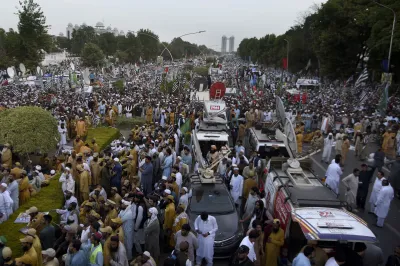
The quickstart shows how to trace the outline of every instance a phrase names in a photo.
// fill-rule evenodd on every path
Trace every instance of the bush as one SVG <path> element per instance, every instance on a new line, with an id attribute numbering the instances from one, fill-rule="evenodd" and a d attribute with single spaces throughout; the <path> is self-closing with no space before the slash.
<path id="1" fill-rule="evenodd" d="M 143 125 L 146 123 L 145 119 L 141 117 L 134 117 L 128 118 L 125 116 L 121 116 L 123 117 L 118 117 L 116 121 L 116 126 L 119 127 L 125 127 L 132 128 L 136 125 L 142 126 Z"/>
<path id="2" fill-rule="evenodd" d="M 106 148 L 113 140 L 119 138 L 120 134 L 119 130 L 117 128 L 107 127 L 99 127 L 97 128 L 91 128 L 88 130 L 87 141 L 87 142 L 91 142 L 92 139 L 95 138 L 100 150 L 102 150 Z"/>
<path id="3" fill-rule="evenodd" d="M 208 68 L 206 67 L 197 67 L 195 68 L 194 69 L 194 73 L 195 73 L 201 76 L 207 76 L 208 74 Z"/>
<path id="4" fill-rule="evenodd" d="M 55 148 L 58 142 L 59 136 L 56 119 L 52 115 L 50 112 L 38 107 L 30 107 L 19 107 L 6 110 L 0 113 L 0 143 L 4 144 L 8 143 L 12 145 L 13 151 L 20 154 L 24 154 L 38 151 L 45 153 Z"/>
<path id="5" fill-rule="evenodd" d="M 39 211 L 43 211 L 46 212 L 52 210 L 49 214 L 53 216 L 53 220 L 55 223 L 59 223 L 59 216 L 54 210 L 62 207 L 64 203 L 64 197 L 62 192 L 61 194 L 61 183 L 57 180 L 59 180 L 59 175 L 51 179 L 49 186 L 42 188 L 39 193 L 29 199 L 29 201 L 20 206 L 18 210 L 12 214 L 8 220 L 0 224 L 0 235 L 4 235 L 7 240 L 7 245 L 12 249 L 13 253 L 13 257 L 19 257 L 23 255 L 23 253 L 19 239 L 25 237 L 19 230 L 26 226 L 26 224 L 14 223 L 15 219 L 17 218 L 20 213 L 24 212 L 33 206 L 37 207 Z"/>

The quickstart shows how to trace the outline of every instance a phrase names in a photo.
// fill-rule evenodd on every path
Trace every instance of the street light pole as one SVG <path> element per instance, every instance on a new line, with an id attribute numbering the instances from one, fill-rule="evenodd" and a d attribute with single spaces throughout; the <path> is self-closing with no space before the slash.
<path id="1" fill-rule="evenodd" d="M 287 70 L 289 73 L 289 50 L 290 46 L 289 48 L 290 44 L 289 41 L 286 39 L 283 40 L 286 42 L 287 42 Z"/>
<path id="2" fill-rule="evenodd" d="M 391 36 L 390 44 L 388 58 L 388 74 L 390 71 L 390 62 L 391 58 L 392 46 L 394 31 L 395 26 L 396 22 L 396 15 L 395 11 L 391 8 L 387 6 L 382 4 L 375 1 L 373 2 L 380 6 L 390 10 L 392 11 L 394 17 L 393 19 L 393 23 L 392 27 Z"/>
<path id="3" fill-rule="evenodd" d="M 198 34 L 206 32 L 207 31 L 204 30 L 200 31 L 191 33 L 187 33 L 177 37 L 172 40 L 170 44 L 169 43 L 166 48 L 165 44 L 164 47 L 165 47 L 163 51 L 161 52 L 160 56 L 161 56 L 167 48 L 168 51 L 167 47 L 169 47 L 172 44 L 174 40 L 185 36 L 190 35 Z"/>

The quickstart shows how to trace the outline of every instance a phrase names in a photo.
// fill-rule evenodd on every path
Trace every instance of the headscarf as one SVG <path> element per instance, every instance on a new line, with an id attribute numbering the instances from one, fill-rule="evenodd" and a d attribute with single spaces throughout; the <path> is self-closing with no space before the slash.
<path id="1" fill-rule="evenodd" d="M 149 211 L 151 214 L 151 216 L 148 222 L 147 226 L 151 225 L 151 224 L 157 220 L 158 210 L 154 207 L 153 207 L 149 209 Z"/>

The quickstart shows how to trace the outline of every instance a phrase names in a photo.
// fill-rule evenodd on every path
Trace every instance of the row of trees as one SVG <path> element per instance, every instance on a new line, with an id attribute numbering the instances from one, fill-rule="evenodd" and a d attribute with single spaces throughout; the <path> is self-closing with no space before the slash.
<path id="1" fill-rule="evenodd" d="M 186 42 L 179 38 L 175 39 L 170 43 L 160 42 L 157 35 L 150 30 L 146 29 L 141 29 L 135 33 L 130 32 L 125 36 L 116 36 L 110 33 L 97 34 L 93 27 L 83 26 L 78 29 L 73 31 L 71 39 L 60 36 L 57 37 L 49 35 L 48 31 L 49 27 L 46 23 L 46 19 L 39 5 L 32 0 L 21 0 L 17 15 L 19 16 L 18 31 L 11 29 L 7 31 L 0 28 L 0 68 L 5 68 L 12 65 L 16 65 L 22 62 L 30 69 L 35 68 L 41 61 L 45 52 L 57 52 L 65 50 L 75 56 L 82 56 L 85 65 L 96 66 L 104 62 L 104 57 L 110 57 L 117 58 L 123 63 L 135 63 L 141 58 L 144 60 L 155 60 L 167 46 L 175 60 L 187 56 L 196 56 L 202 54 L 214 53 L 215 52 L 203 45 L 198 46 L 192 43 Z M 168 52 L 164 50 L 163 55 L 165 59 L 170 60 L 170 56 Z"/>
<path id="2" fill-rule="evenodd" d="M 369 70 L 375 70 L 377 74 L 382 71 L 382 60 L 387 59 L 393 19 L 392 11 L 382 7 L 370 0 L 328 0 L 324 5 L 315 6 L 306 14 L 302 17 L 300 22 L 281 35 L 269 34 L 261 38 L 250 38 L 242 40 L 238 49 L 238 55 L 245 59 L 251 57 L 252 61 L 274 67 L 282 67 L 282 58 L 286 57 L 287 48 L 285 38 L 289 43 L 289 72 L 296 73 L 306 68 L 311 59 L 311 69 L 314 73 L 331 78 L 337 78 L 346 79 L 358 69 L 365 67 L 367 61 Z M 400 31 L 398 27 L 394 34 L 391 63 L 391 71 L 400 75 L 400 70 L 396 64 L 400 59 Z M 400 17 L 400 0 L 381 0 L 380 3 L 390 7 L 397 13 L 397 17 Z"/>

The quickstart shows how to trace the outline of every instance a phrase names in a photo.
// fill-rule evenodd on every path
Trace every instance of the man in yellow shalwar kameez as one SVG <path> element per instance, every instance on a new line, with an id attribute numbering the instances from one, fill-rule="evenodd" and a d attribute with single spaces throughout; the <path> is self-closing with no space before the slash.
<path id="1" fill-rule="evenodd" d="M 172 109 L 169 115 L 169 121 L 170 125 L 174 125 L 175 123 L 175 114 L 173 110 Z"/>
<path id="2" fill-rule="evenodd" d="M 10 145 L 9 144 L 5 144 L 2 151 L 1 152 L 1 164 L 5 164 L 9 167 L 7 168 L 10 169 L 12 168 L 12 153 L 10 149 Z"/>
<path id="3" fill-rule="evenodd" d="M 146 123 L 149 124 L 153 122 L 153 109 L 150 105 L 146 110 Z"/>
<path id="4" fill-rule="evenodd" d="M 302 153 L 303 139 L 303 135 L 302 131 L 298 130 L 296 133 L 297 150 L 297 153 L 300 154 Z"/>
<path id="5" fill-rule="evenodd" d="M 16 181 L 19 182 L 19 204 L 20 206 L 25 203 L 30 199 L 30 187 L 29 178 L 25 175 L 19 180 Z"/>
<path id="6" fill-rule="evenodd" d="M 166 210 L 165 208 L 164 218 L 163 229 L 169 239 L 171 237 L 172 229 L 174 222 L 176 212 L 175 211 L 174 197 L 172 195 L 168 195 L 166 199 L 167 201 Z"/>
<path id="7" fill-rule="evenodd" d="M 280 252 L 280 248 L 284 245 L 284 232 L 280 227 L 280 220 L 278 219 L 274 219 L 273 222 L 273 228 L 271 233 L 267 240 L 265 248 L 266 259 L 266 263 L 265 266 L 277 266 Z"/>
<path id="8" fill-rule="evenodd" d="M 84 146 L 84 142 L 81 140 L 80 135 L 77 135 L 75 140 L 73 142 L 73 147 L 75 152 L 78 153 L 79 153 L 82 146 Z"/>
<path id="9" fill-rule="evenodd" d="M 389 149 L 390 149 L 392 145 L 389 145 L 391 141 L 390 140 L 395 138 L 396 136 L 396 134 L 391 131 L 393 130 L 390 129 L 384 133 L 382 137 L 383 137 L 382 149 L 385 154 L 386 155 L 390 153 Z"/>
<path id="10" fill-rule="evenodd" d="M 176 243 L 175 242 L 174 237 L 177 232 L 181 230 L 183 225 L 188 223 L 189 221 L 188 215 L 185 212 L 185 208 L 186 206 L 182 204 L 181 204 L 177 207 L 176 211 L 176 215 L 172 228 L 172 234 L 169 242 L 170 246 L 170 247 L 174 248 Z"/>
<path id="11" fill-rule="evenodd" d="M 80 164 L 76 166 L 76 169 L 79 175 L 79 179 L 80 195 L 80 201 L 82 202 L 89 199 L 89 186 L 91 183 L 91 177 L 89 173 L 84 168 L 82 164 Z"/>
<path id="12" fill-rule="evenodd" d="M 78 121 L 77 121 L 75 130 L 76 130 L 78 136 L 82 137 L 80 138 L 85 138 L 85 137 L 87 133 L 87 131 L 86 124 L 83 118 L 79 118 L 81 119 Z"/>

